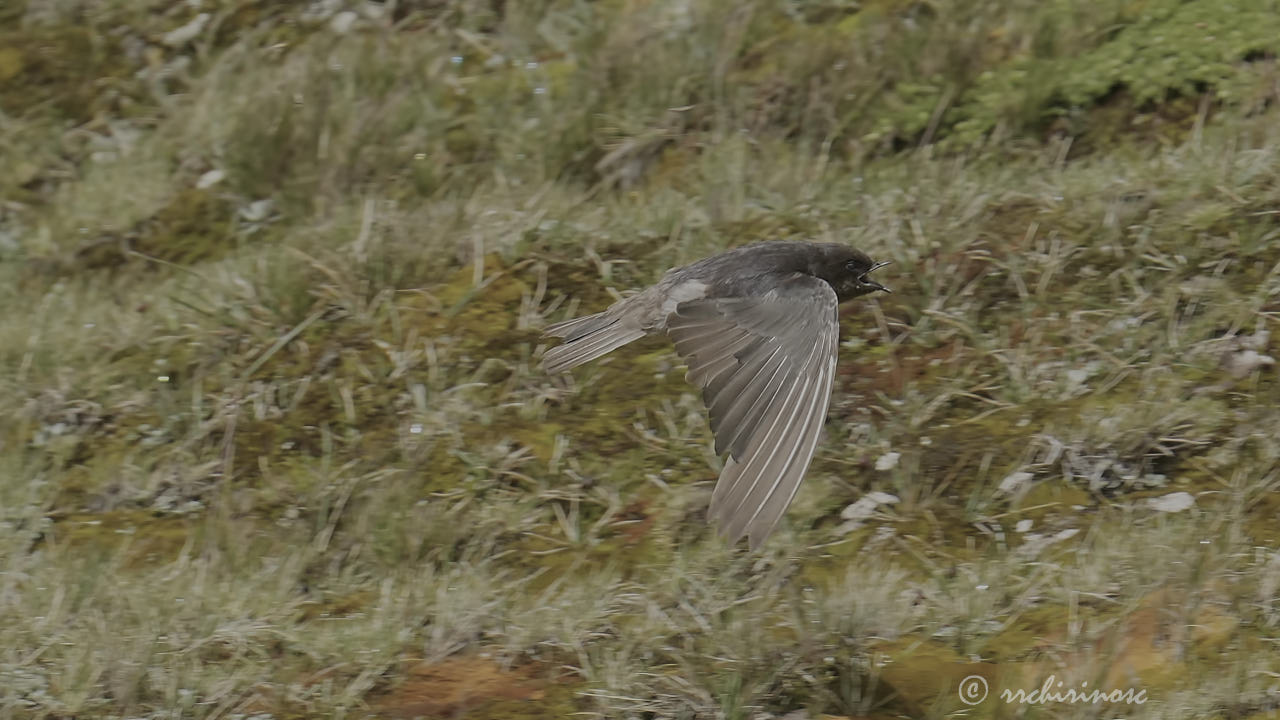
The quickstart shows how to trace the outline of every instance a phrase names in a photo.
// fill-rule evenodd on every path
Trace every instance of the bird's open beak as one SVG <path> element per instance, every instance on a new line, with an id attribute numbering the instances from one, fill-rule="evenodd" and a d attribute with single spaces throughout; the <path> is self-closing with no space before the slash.
<path id="1" fill-rule="evenodd" d="M 887 293 L 893 293 L 890 289 L 875 281 L 868 278 L 867 275 L 871 272 L 879 268 L 889 265 L 891 261 L 883 261 L 873 265 L 859 280 L 862 284 Z"/>

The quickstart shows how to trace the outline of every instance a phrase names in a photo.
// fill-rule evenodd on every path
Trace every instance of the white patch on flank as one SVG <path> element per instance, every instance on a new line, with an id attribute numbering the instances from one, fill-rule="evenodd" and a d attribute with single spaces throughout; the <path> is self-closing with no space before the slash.
<path id="1" fill-rule="evenodd" d="M 694 280 L 688 280 L 671 288 L 666 300 L 662 306 L 663 316 L 667 316 L 675 312 L 676 308 L 680 303 L 705 297 L 708 284 Z"/>

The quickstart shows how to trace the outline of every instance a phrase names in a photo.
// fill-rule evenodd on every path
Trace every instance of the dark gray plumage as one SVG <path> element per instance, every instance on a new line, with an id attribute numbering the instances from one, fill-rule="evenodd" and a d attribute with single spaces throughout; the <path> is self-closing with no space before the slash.
<path id="1" fill-rule="evenodd" d="M 702 388 L 718 453 L 730 453 L 713 493 L 709 513 L 733 543 L 746 534 L 753 550 L 763 543 L 790 503 L 810 463 L 824 423 L 834 375 L 839 340 L 838 303 L 885 288 L 866 276 L 881 265 L 853 248 L 831 243 L 771 242 L 744 246 L 667 272 L 659 282 L 599 313 L 548 326 L 545 335 L 564 338 L 564 343 L 545 352 L 544 366 L 548 372 L 564 372 L 651 333 L 666 332 L 688 364 L 687 379 Z"/>

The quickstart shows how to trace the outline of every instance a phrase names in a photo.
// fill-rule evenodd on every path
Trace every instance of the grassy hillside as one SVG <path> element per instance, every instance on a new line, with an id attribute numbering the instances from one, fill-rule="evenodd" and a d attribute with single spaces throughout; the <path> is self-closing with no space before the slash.
<path id="1" fill-rule="evenodd" d="M 1263 718 L 1280 706 L 1280 340 L 1280 2 L 1163 0 L 533 1 L 12 0 L 0 6 L 0 460 L 0 717 L 778 718 L 1015 717 Z M 735 245 L 784 237 L 846 242 L 893 263 L 880 278 L 896 292 L 847 304 L 839 371 L 824 443 L 787 518 L 759 554 L 727 546 L 704 521 L 718 467 L 702 406 L 668 342 L 650 338 L 561 379 L 540 372 L 541 328 L 656 280 L 665 269 Z M 1145 704 L 1003 703 L 999 690 L 1035 689 L 1051 673 L 1067 687 L 1145 690 Z M 988 682 L 992 697 L 970 709 L 958 691 L 969 674 Z"/>

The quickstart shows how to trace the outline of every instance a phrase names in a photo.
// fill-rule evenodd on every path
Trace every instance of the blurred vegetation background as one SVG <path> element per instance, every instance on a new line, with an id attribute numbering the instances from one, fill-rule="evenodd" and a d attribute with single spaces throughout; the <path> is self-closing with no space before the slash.
<path id="1" fill-rule="evenodd" d="M 1280 708 L 1279 391 L 1273 334 L 1280 311 L 1280 4 L 1272 0 L 792 0 L 785 2 L 662 0 L 315 0 L 6 0 L 0 7 L 0 544 L 0 717 L 862 718 L 971 716 L 1263 718 Z M 896 294 L 850 304 L 826 439 L 787 519 L 759 555 L 726 546 L 703 521 L 718 466 L 701 405 L 669 345 L 656 337 L 562 379 L 539 372 L 540 328 L 656 280 L 663 270 L 742 243 L 786 237 L 846 242 L 894 263 L 882 279 Z M 1145 689 L 1147 703 L 1004 705 L 998 690 L 1037 687 L 1050 672 L 1072 687 Z M 955 690 L 970 673 L 989 678 L 993 697 L 970 709 Z"/>

